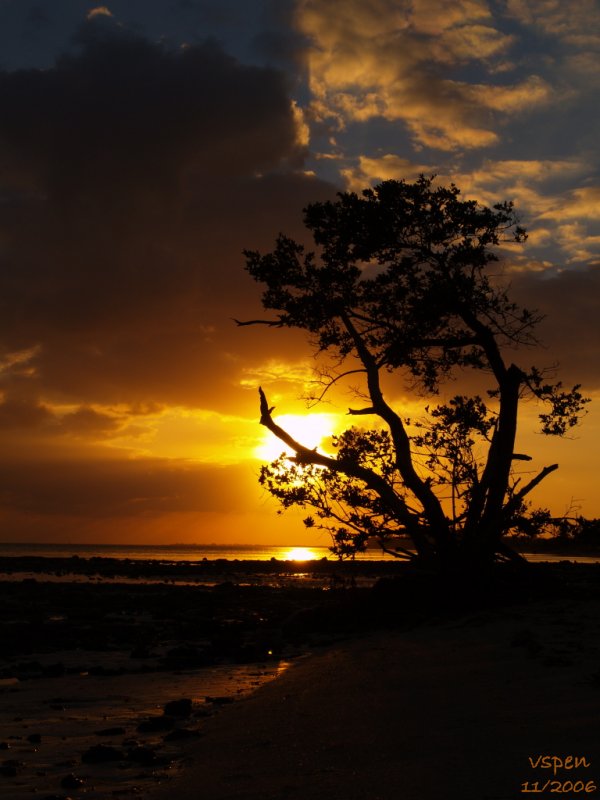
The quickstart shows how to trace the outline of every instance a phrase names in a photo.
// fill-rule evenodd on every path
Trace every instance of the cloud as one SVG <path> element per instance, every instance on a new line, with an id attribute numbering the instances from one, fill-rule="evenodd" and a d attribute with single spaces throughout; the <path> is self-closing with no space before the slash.
<path id="1" fill-rule="evenodd" d="M 313 95 L 312 113 L 318 119 L 333 121 L 340 129 L 352 121 L 364 122 L 375 117 L 404 121 L 417 145 L 448 151 L 492 146 L 498 142 L 497 119 L 489 113 L 503 117 L 520 113 L 548 104 L 553 95 L 551 86 L 539 75 L 528 75 L 511 84 L 493 82 L 493 72 L 499 68 L 499 60 L 514 45 L 514 37 L 495 27 L 487 3 L 471 2 L 443 4 L 427 2 L 403 3 L 381 0 L 377 3 L 343 2 L 325 3 L 320 0 L 304 0 L 299 4 L 298 25 L 312 43 L 307 56 Z M 484 82 L 453 78 L 447 68 L 460 68 L 473 63 L 486 65 L 487 78 Z"/>
<path id="2" fill-rule="evenodd" d="M 507 12 L 524 24 L 533 27 L 568 43 L 579 47 L 587 45 L 596 47 L 600 41 L 600 10 L 595 0 L 571 0 L 568 4 L 560 0 L 507 0 Z"/>
<path id="3" fill-rule="evenodd" d="M 261 346 L 269 356 L 286 348 L 261 331 L 238 330 L 230 318 L 257 314 L 258 292 L 243 271 L 242 248 L 269 247 L 279 228 L 301 233 L 301 208 L 310 200 L 332 196 L 334 187 L 302 173 L 304 125 L 288 94 L 285 76 L 275 70 L 244 66 L 211 43 L 174 51 L 125 34 L 87 31 L 80 55 L 61 58 L 53 70 L 0 73 L 0 100 L 5 111 L 0 122 L 0 196 L 4 196 L 1 236 L 0 344 L 6 353 L 29 352 L 27 377 L 12 370 L 4 376 L 5 391 L 23 393 L 25 380 L 30 397 L 52 403 L 101 404 L 157 402 L 231 410 L 245 395 L 238 382 L 239 358 Z"/>
<path id="4" fill-rule="evenodd" d="M 585 219 L 600 220 L 600 186 L 588 186 L 572 190 L 567 198 L 561 198 L 561 201 L 543 215 L 545 218 L 554 219 Z"/>
<path id="5" fill-rule="evenodd" d="M 532 236 L 523 254 L 505 253 L 513 287 L 525 303 L 549 313 L 541 336 L 551 347 L 541 357 L 562 362 L 568 377 L 597 387 L 598 346 L 594 307 L 598 293 L 597 114 L 592 100 L 597 84 L 593 6 L 576 0 L 571 18 L 560 3 L 511 1 L 507 11 L 483 0 L 374 0 L 300 0 L 296 3 L 225 3 L 175 4 L 162 2 L 70 7 L 70 27 L 89 14 L 68 54 L 43 70 L 0 71 L 0 416 L 3 442 L 4 528 L 76 533 L 86 520 L 127 537 L 135 520 L 170 538 L 205 530 L 231 505 L 240 516 L 259 502 L 253 469 L 230 465 L 252 451 L 258 439 L 256 383 L 268 384 L 282 414 L 303 410 L 296 397 L 309 387 L 312 349 L 295 331 L 236 327 L 231 319 L 260 316 L 259 289 L 243 271 L 242 248 L 270 250 L 278 230 L 305 240 L 300 211 L 310 201 L 332 198 L 341 178 L 358 191 L 373 180 L 437 173 L 442 183 L 454 179 L 467 195 L 488 203 L 513 198 Z M 257 64 L 262 58 L 282 69 L 246 65 L 203 36 L 209 24 Z M 69 3 L 46 8 L 37 22 L 64 47 L 67 25 L 56 27 Z M 132 36 L 125 27 L 136 21 L 149 39 Z M 230 487 L 240 484 L 241 499 L 231 500 Z"/>
<path id="6" fill-rule="evenodd" d="M 546 317 L 539 329 L 540 338 L 545 348 L 536 357 L 548 366 L 560 363 L 560 376 L 566 384 L 582 383 L 585 391 L 599 391 L 600 383 L 597 366 L 600 361 L 600 329 L 597 323 L 598 315 L 598 299 L 600 295 L 600 265 L 596 264 L 579 270 L 572 270 L 520 273 L 511 279 L 511 288 L 514 295 L 526 306 L 539 309 Z"/>
<path id="7" fill-rule="evenodd" d="M 286 76 L 276 70 L 242 65 L 213 42 L 172 50 L 92 22 L 82 31 L 80 53 L 62 57 L 52 69 L 0 73 L 0 203 L 0 425 L 3 442 L 1 471 L 3 528 L 36 538 L 35 530 L 66 536 L 85 529 L 90 537 L 107 535 L 106 520 L 128 538 L 136 525 L 156 525 L 162 536 L 179 519 L 188 537 L 208 523 L 222 526 L 225 516 L 261 506 L 255 466 L 222 466 L 249 458 L 261 440 L 255 387 L 243 385 L 244 367 L 267 359 L 306 358 L 308 345 L 295 333 L 273 338 L 272 331 L 237 327 L 231 318 L 253 317 L 260 313 L 259 292 L 243 269 L 242 248 L 270 248 L 279 228 L 302 237 L 301 210 L 309 201 L 334 196 L 334 186 L 303 173 L 307 131 L 300 110 L 293 105 Z"/>
<path id="8" fill-rule="evenodd" d="M 370 185 L 386 180 L 416 180 L 420 174 L 429 174 L 434 171 L 430 165 L 424 165 L 414 164 L 410 159 L 391 153 L 378 157 L 359 156 L 357 165 L 346 167 L 341 170 L 342 174 L 345 178 L 349 190 L 359 192 Z"/>
<path id="9" fill-rule="evenodd" d="M 28 463 L 0 462 L 0 482 L 4 507 L 9 511 L 37 515 L 63 515 L 95 519 L 128 516 L 166 514 L 170 512 L 216 512 L 239 511 L 247 505 L 249 497 L 257 494 L 254 484 L 255 476 L 247 465 L 224 467 L 220 469 L 178 461 L 148 458 L 137 460 L 108 459 L 101 461 L 60 460 L 36 464 Z M 228 491 L 228 486 L 236 486 L 236 492 Z"/>
<path id="10" fill-rule="evenodd" d="M 112 12 L 105 6 L 98 6 L 90 9 L 85 17 L 89 20 L 99 16 L 113 17 Z"/>

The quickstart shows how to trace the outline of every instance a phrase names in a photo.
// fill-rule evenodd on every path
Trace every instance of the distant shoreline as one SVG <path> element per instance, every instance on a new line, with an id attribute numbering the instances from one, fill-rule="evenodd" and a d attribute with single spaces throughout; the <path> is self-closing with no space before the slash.
<path id="1" fill-rule="evenodd" d="M 80 544 L 72 543 L 0 542 L 0 558 L 22 558 L 26 557 L 67 558 L 129 560 L 141 561 L 156 560 L 167 560 L 174 562 L 222 561 L 251 562 L 275 560 L 285 562 L 292 561 L 288 555 L 297 548 L 307 549 L 311 554 L 310 561 L 326 560 L 332 563 L 339 563 L 337 558 L 332 554 L 328 546 L 307 544 L 297 545 L 229 544 L 180 544 L 104 544 L 98 543 Z M 552 561 L 560 557 L 565 558 L 600 559 L 600 548 L 550 539 L 521 540 L 516 538 L 508 541 L 511 546 L 526 557 L 533 557 L 537 561 L 541 555 L 552 556 Z M 364 553 L 357 555 L 355 562 L 371 561 L 392 564 L 399 560 L 384 553 L 377 547 L 371 547 Z"/>

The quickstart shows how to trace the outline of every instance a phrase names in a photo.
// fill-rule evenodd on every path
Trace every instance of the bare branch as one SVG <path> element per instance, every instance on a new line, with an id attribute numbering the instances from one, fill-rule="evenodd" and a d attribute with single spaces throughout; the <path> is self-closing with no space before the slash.
<path id="1" fill-rule="evenodd" d="M 266 320 L 258 319 L 242 321 L 235 318 L 230 318 L 235 322 L 237 326 L 264 325 L 271 327 L 282 327 L 284 324 L 281 318 L 278 320 Z"/>
<path id="2" fill-rule="evenodd" d="M 321 373 L 323 377 L 328 379 L 326 383 L 323 379 L 313 381 L 321 385 L 325 384 L 322 392 L 318 395 L 310 396 L 306 399 L 310 401 L 310 405 L 315 405 L 323 400 L 328 391 L 340 380 L 348 375 L 366 372 L 362 368 L 347 370 L 339 374 L 332 377 L 325 373 Z"/>
<path id="3" fill-rule="evenodd" d="M 514 494 L 510 501 L 506 505 L 503 510 L 505 514 L 511 514 L 517 509 L 522 499 L 538 485 L 547 476 L 558 469 L 559 465 L 557 463 L 543 468 L 529 483 L 528 483 L 518 492 Z"/>
<path id="4" fill-rule="evenodd" d="M 376 492 L 387 507 L 405 526 L 415 542 L 427 547 L 420 525 L 419 517 L 410 511 L 405 502 L 383 478 L 375 472 L 349 459 L 336 459 L 318 453 L 316 448 L 310 449 L 299 443 L 273 420 L 271 414 L 274 407 L 269 407 L 264 391 L 259 386 L 260 408 L 260 423 L 291 448 L 296 454 L 295 462 L 301 465 L 313 464 L 325 467 L 335 472 L 344 474 L 360 479 L 371 489 Z"/>
<path id="5" fill-rule="evenodd" d="M 348 408 L 348 415 L 368 415 L 377 414 L 376 410 L 372 407 L 369 407 L 360 409 L 356 409 Z"/>
<path id="6" fill-rule="evenodd" d="M 385 553 L 399 559 L 406 561 L 414 561 L 416 553 L 403 549 L 405 548 L 398 548 L 393 550 L 379 543 L 379 545 L 383 553 Z"/>

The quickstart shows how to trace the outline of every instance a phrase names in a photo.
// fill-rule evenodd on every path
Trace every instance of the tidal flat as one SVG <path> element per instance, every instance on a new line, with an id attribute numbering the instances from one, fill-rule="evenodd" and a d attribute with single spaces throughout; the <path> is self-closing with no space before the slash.
<path id="1" fill-rule="evenodd" d="M 213 797 L 276 798 L 301 792 L 303 797 L 427 798 L 429 789 L 441 792 L 434 775 L 462 774 L 461 797 L 481 797 L 483 789 L 535 780 L 538 774 L 528 767 L 528 757 L 575 752 L 591 761 L 588 778 L 600 764 L 596 722 L 600 706 L 600 567 L 587 564 L 537 564 L 521 578 L 507 577 L 474 605 L 468 589 L 454 596 L 432 579 L 395 564 L 340 565 L 238 562 L 172 565 L 64 559 L 34 564 L 16 560 L 1 565 L 6 580 L 0 581 L 0 790 L 10 800 L 30 798 L 165 796 L 191 797 L 200 780 Z M 515 773 L 509 784 L 501 778 L 502 759 L 477 749 L 477 743 L 492 742 L 508 736 L 510 756 L 503 766 Z M 488 770 L 468 787 L 467 774 L 477 759 Z M 456 750 L 458 734 L 466 736 L 470 750 L 464 757 Z M 426 761 L 436 749 L 440 769 Z"/>
<path id="2" fill-rule="evenodd" d="M 82 790 L 88 798 L 147 794 L 181 770 L 186 758 L 184 743 L 200 737 L 206 719 L 280 674 L 313 647 L 323 647 L 353 625 L 343 624 L 340 607 L 347 599 L 349 586 L 354 597 L 372 584 L 381 570 L 371 565 L 332 574 L 330 565 L 216 560 L 176 564 L 101 558 L 1 558 L 0 574 L 0 787 L 3 797 L 19 800 L 32 796 L 65 797 Z M 328 624 L 320 609 L 325 602 L 332 620 Z"/>

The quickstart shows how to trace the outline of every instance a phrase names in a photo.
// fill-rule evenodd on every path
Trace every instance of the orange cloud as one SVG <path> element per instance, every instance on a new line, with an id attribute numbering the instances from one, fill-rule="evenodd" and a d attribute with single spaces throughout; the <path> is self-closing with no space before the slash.
<path id="1" fill-rule="evenodd" d="M 553 94 L 550 85 L 534 74 L 510 86 L 452 80 L 445 76 L 446 66 L 477 61 L 492 64 L 513 45 L 514 40 L 491 25 L 491 15 L 486 3 L 464 2 L 445 4 L 422 2 L 400 6 L 391 0 L 365 4 L 359 1 L 324 3 L 319 0 L 304 0 L 299 4 L 298 25 L 312 43 L 307 53 L 310 87 L 313 94 L 312 113 L 316 118 L 333 120 L 341 129 L 350 121 L 363 122 L 375 117 L 405 121 L 417 144 L 448 151 L 456 149 L 489 147 L 500 139 L 485 109 L 505 115 L 519 113 L 547 103 Z"/>
<path id="2" fill-rule="evenodd" d="M 113 17 L 112 12 L 105 6 L 99 6 L 92 9 L 87 13 L 86 18 L 89 20 L 101 16 L 109 17 Z"/>

